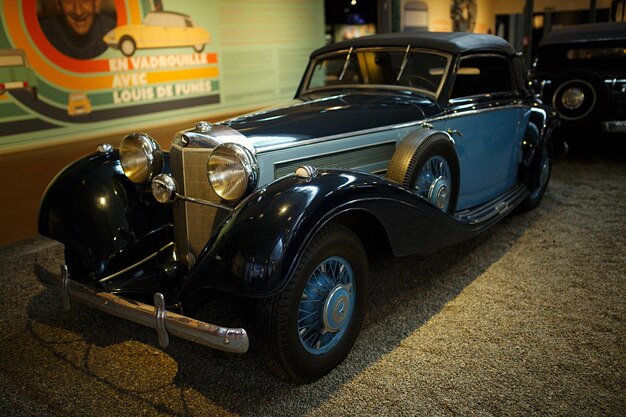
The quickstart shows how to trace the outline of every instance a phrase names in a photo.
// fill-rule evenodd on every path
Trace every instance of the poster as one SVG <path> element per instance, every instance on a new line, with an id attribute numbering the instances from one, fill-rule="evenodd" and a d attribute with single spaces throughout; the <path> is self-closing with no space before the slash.
<path id="1" fill-rule="evenodd" d="M 0 0 L 0 151 L 61 141 L 75 140 L 173 123 L 259 107 L 290 99 L 294 94 L 311 51 L 324 44 L 324 10 L 322 0 L 4 0 Z"/>

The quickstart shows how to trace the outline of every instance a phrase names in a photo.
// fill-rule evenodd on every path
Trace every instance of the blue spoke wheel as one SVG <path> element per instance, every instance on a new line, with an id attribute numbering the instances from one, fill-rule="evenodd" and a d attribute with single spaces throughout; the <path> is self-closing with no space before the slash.
<path id="1" fill-rule="evenodd" d="M 307 351 L 316 355 L 321 355 L 329 351 L 339 343 L 349 325 L 355 303 L 355 296 L 354 273 L 350 264 L 345 258 L 334 256 L 323 260 L 310 276 L 305 286 L 301 297 L 298 315 L 298 333 L 302 344 Z"/>
<path id="2" fill-rule="evenodd" d="M 258 328 L 260 336 L 264 339 L 261 345 L 262 353 L 268 364 L 278 375 L 290 381 L 300 383 L 310 382 L 319 378 L 338 366 L 348 354 L 358 335 L 364 314 L 367 293 L 368 265 L 366 252 L 357 235 L 351 230 L 339 224 L 331 223 L 320 230 L 307 246 L 291 279 L 281 293 L 268 299 L 260 300 L 258 306 Z"/>

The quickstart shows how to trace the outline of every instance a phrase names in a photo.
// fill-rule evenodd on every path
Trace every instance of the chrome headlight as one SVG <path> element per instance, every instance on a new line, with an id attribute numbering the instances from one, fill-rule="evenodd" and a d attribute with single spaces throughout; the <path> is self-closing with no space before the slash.
<path id="1" fill-rule="evenodd" d="M 207 166 L 207 177 L 215 193 L 221 198 L 228 201 L 235 201 L 240 199 L 249 193 L 256 187 L 258 179 L 258 167 L 255 159 L 251 152 L 245 147 L 231 143 L 226 143 L 218 146 L 212 151 L 208 159 Z"/>
<path id="2" fill-rule="evenodd" d="M 135 133 L 127 135 L 121 142 L 119 152 L 120 154 L 120 161 L 125 175 L 132 181 L 136 183 L 144 183 L 149 181 L 162 170 L 164 161 L 163 153 L 157 142 L 148 135 L 143 133 Z"/>

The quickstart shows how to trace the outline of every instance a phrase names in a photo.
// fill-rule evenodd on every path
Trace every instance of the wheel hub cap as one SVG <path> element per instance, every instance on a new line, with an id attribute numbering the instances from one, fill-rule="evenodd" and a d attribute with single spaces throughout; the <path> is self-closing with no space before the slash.
<path id="1" fill-rule="evenodd" d="M 324 304 L 323 318 L 325 330 L 329 332 L 335 332 L 339 330 L 347 317 L 349 316 L 350 300 L 350 296 L 349 289 L 343 285 L 339 285 L 332 290 L 328 296 Z"/>
<path id="2" fill-rule="evenodd" d="M 429 192 L 429 201 L 438 208 L 442 210 L 446 207 L 449 199 L 449 195 L 448 191 L 449 187 L 448 182 L 445 178 L 440 177 L 435 180 L 431 185 Z"/>
<path id="3" fill-rule="evenodd" d="M 415 185 L 415 192 L 437 208 L 443 211 L 447 211 L 450 203 L 451 193 L 451 178 L 452 178 L 450 166 L 445 158 L 436 154 L 426 162 L 418 175 Z"/>
<path id="4" fill-rule="evenodd" d="M 298 308 L 297 329 L 302 346 L 310 353 L 320 355 L 329 351 L 337 345 L 349 327 L 356 301 L 355 275 L 348 261 L 340 256 L 333 256 L 320 263 L 310 276 L 303 290 Z"/>
<path id="5" fill-rule="evenodd" d="M 564 92 L 561 100 L 564 107 L 570 110 L 574 110 L 580 107 L 583 103 L 585 99 L 585 93 L 579 88 L 573 87 L 569 88 Z"/>

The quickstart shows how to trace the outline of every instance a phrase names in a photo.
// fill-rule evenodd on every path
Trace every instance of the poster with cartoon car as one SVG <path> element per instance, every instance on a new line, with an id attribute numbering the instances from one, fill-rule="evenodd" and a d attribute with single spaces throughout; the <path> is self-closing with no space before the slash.
<path id="1" fill-rule="evenodd" d="M 104 36 L 103 40 L 110 47 L 118 49 L 126 56 L 132 56 L 137 49 L 152 48 L 159 48 L 192 46 L 196 52 L 201 52 L 207 43 L 211 42 L 211 35 L 204 28 L 196 26 L 188 15 L 176 12 L 151 12 L 146 15 L 141 24 L 122 25 L 113 29 Z"/>
<path id="2" fill-rule="evenodd" d="M 73 93 L 68 95 L 68 103 L 67 110 L 69 116 L 76 116 L 80 115 L 89 114 L 92 112 L 92 107 L 91 102 L 85 93 Z"/>
<path id="3" fill-rule="evenodd" d="M 35 75 L 29 65 L 24 51 L 20 49 L 0 49 L 0 95 L 5 93 L 8 90 L 12 90 L 23 89 L 29 91 L 36 99 L 37 95 L 37 83 Z"/>

